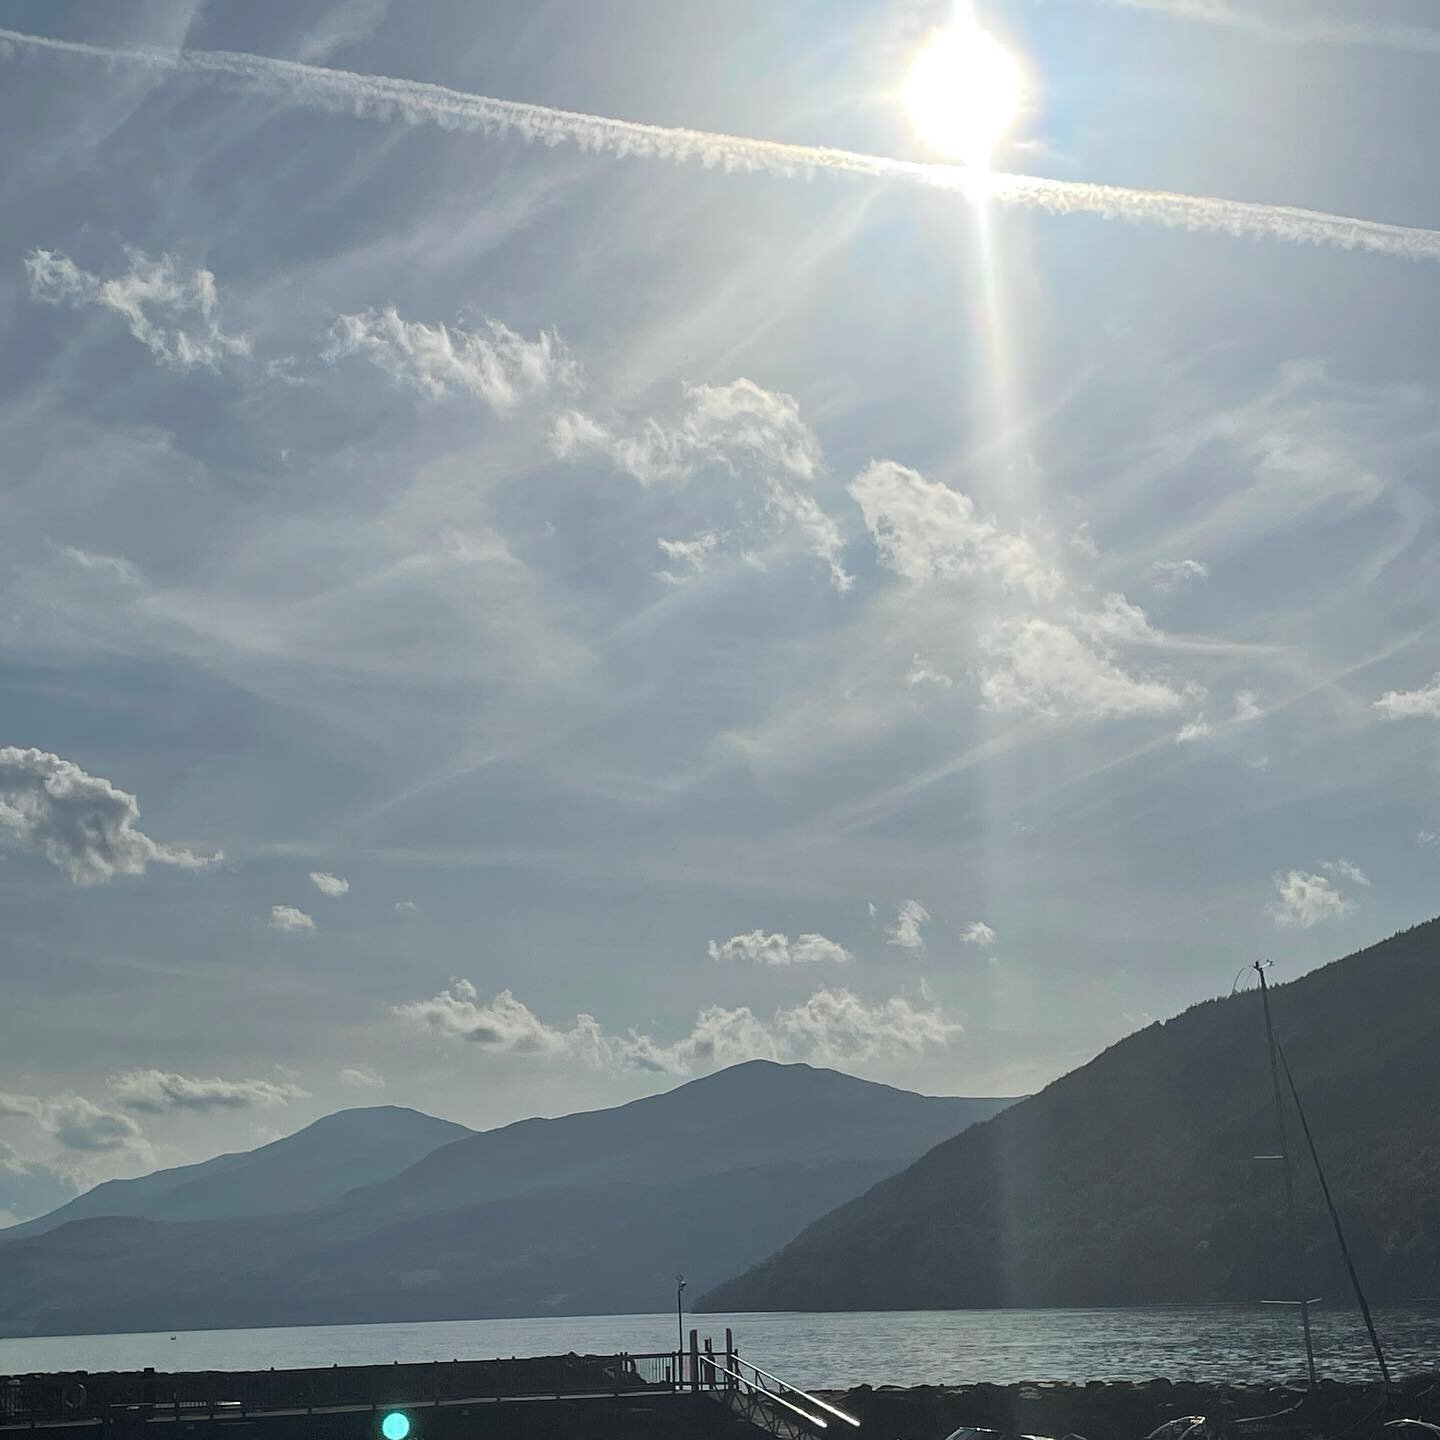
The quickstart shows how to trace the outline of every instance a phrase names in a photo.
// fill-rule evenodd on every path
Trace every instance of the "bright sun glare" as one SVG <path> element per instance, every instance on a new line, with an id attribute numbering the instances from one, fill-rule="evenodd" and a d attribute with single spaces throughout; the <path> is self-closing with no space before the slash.
<path id="1" fill-rule="evenodd" d="M 1017 60 L 993 35 L 977 26 L 965 24 L 936 34 L 916 57 L 905 81 L 903 97 L 912 121 L 921 138 L 938 152 L 973 165 L 988 166 L 991 153 L 1017 116 L 1024 94 L 1023 74 Z"/>

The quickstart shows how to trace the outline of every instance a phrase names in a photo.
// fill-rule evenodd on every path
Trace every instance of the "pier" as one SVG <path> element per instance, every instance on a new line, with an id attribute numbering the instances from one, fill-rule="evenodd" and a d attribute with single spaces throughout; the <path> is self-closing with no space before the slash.
<path id="1" fill-rule="evenodd" d="M 520 1440 L 561 1435 L 581 1440 L 684 1436 L 736 1440 L 763 1435 L 795 1440 L 859 1428 L 859 1420 L 831 1402 L 807 1393 L 741 1357 L 728 1330 L 720 1349 L 691 1330 L 688 1349 L 645 1354 L 581 1355 L 244 1371 L 66 1373 L 0 1377 L 0 1436 L 43 1431 L 57 1440 L 179 1440 L 179 1432 L 210 1440 Z"/>

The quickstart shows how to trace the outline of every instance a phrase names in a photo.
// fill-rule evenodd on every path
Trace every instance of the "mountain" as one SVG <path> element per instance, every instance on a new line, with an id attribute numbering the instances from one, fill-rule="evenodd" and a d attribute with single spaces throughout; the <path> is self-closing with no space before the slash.
<path id="1" fill-rule="evenodd" d="M 399 1174 L 300 1213 L 225 1220 L 181 1221 L 120 1217 L 83 1219 L 0 1247 L 0 1335 L 665 1310 L 673 1301 L 673 1274 L 684 1271 L 695 1294 L 765 1255 L 818 1215 L 903 1167 L 938 1140 L 1001 1111 L 1009 1100 L 925 1097 L 823 1069 L 756 1061 L 623 1106 L 550 1120 L 528 1120 L 445 1144 Z"/>
<path id="2" fill-rule="evenodd" d="M 1203 1004 L 1132 1035 L 1031 1098 L 941 1144 L 902 1172 L 815 1222 L 776 1254 L 700 1298 L 701 1309 L 808 1310 L 1122 1304 L 1292 1298 L 1300 1287 L 1343 1303 L 1350 1293 L 1294 1114 L 1287 1119 L 1297 1167 L 1303 1256 L 1297 1268 L 1286 1244 L 1279 1167 L 1254 1157 L 1275 1154 L 1277 1138 L 1260 996 L 1252 990 Z M 1435 920 L 1271 990 L 1275 1021 L 1362 1275 L 1373 1299 L 1440 1294 L 1440 923 Z"/>
<path id="3" fill-rule="evenodd" d="M 224 1154 L 204 1162 L 160 1171 L 139 1178 L 107 1181 L 45 1215 L 0 1232 L 0 1242 L 41 1234 L 78 1220 L 102 1216 L 122 1216 L 161 1220 L 218 1220 L 305 1210 L 334 1201 L 350 1189 L 396 1175 L 438 1147 L 473 1134 L 467 1127 L 402 1107 L 380 1106 L 344 1110 L 318 1120 L 296 1133 L 248 1152 Z"/>

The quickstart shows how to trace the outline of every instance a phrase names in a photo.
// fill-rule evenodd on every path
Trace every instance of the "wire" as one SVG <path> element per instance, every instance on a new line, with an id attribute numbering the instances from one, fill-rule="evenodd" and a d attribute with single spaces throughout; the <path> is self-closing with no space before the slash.
<path id="1" fill-rule="evenodd" d="M 1392 1383 L 1386 1359 L 1344 1232 L 1343 1227 L 1328 1184 L 1289 1063 L 1277 1036 L 1274 1045 L 1284 1071 L 1338 1243 L 1382 1375 L 1387 1403 L 1391 1393 Z"/>

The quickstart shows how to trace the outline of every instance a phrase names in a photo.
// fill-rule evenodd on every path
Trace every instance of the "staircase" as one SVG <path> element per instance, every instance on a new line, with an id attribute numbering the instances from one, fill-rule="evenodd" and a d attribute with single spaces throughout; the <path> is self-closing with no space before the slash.
<path id="1" fill-rule="evenodd" d="M 842 1409 L 807 1392 L 752 1364 L 732 1350 L 721 1357 L 694 1353 L 704 1393 L 729 1409 L 752 1431 L 786 1440 L 814 1440 L 833 1428 L 842 1432 L 861 1426 L 859 1420 Z"/>

